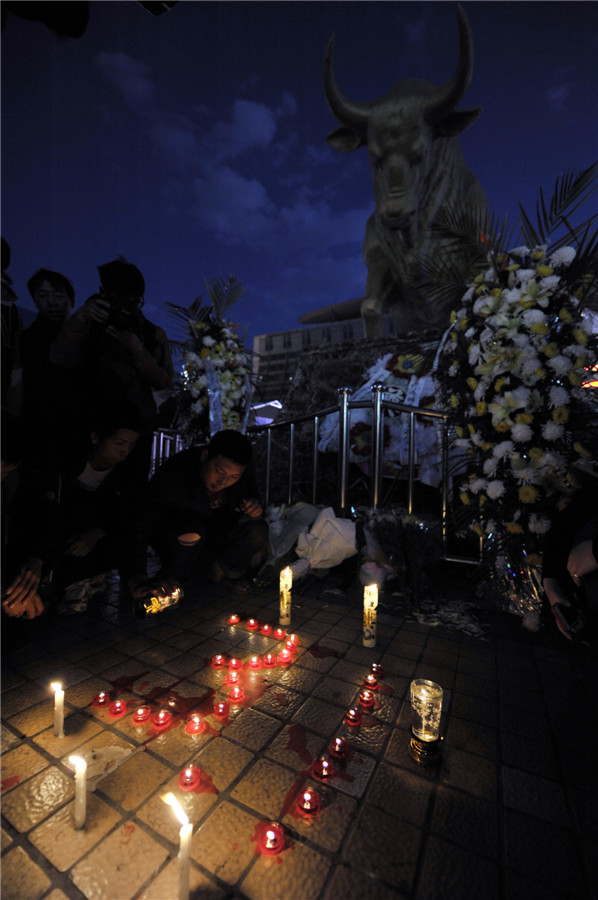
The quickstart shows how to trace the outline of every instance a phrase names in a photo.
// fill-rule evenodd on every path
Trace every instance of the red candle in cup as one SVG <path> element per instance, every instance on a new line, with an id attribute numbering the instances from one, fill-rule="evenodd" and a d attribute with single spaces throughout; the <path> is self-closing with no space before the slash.
<path id="1" fill-rule="evenodd" d="M 272 634 L 272 627 L 269 623 L 264 623 L 261 627 L 261 634 L 268 636 Z"/>
<path id="2" fill-rule="evenodd" d="M 327 756 L 321 756 L 313 763 L 313 772 L 316 777 L 322 780 L 326 780 L 331 777 L 334 773 L 332 762 Z"/>
<path id="3" fill-rule="evenodd" d="M 285 647 L 279 652 L 278 657 L 278 661 L 279 665 L 288 665 L 291 661 L 292 657 L 292 653 L 289 649 Z"/>
<path id="4" fill-rule="evenodd" d="M 192 764 L 181 771 L 179 779 L 179 787 L 184 791 L 189 791 L 195 789 L 200 783 L 200 769 Z"/>
<path id="5" fill-rule="evenodd" d="M 136 722 L 144 722 L 149 719 L 151 714 L 151 710 L 149 706 L 141 706 L 136 709 L 132 719 Z"/>
<path id="6" fill-rule="evenodd" d="M 365 689 L 360 692 L 359 697 L 359 701 L 360 705 L 366 708 L 373 706 L 375 698 L 373 691 L 369 689 Z"/>
<path id="7" fill-rule="evenodd" d="M 108 704 L 110 699 L 109 694 L 103 691 L 94 697 L 94 705 L 101 706 Z"/>
<path id="8" fill-rule="evenodd" d="M 127 713 L 127 706 L 126 701 L 122 700 L 117 700 L 110 704 L 109 711 L 110 715 L 114 717 L 120 717 Z"/>
<path id="9" fill-rule="evenodd" d="M 320 799 L 318 793 L 314 790 L 310 788 L 306 788 L 300 795 L 298 799 L 298 804 L 300 811 L 308 815 L 313 815 L 320 809 Z"/>
<path id="10" fill-rule="evenodd" d="M 359 711 L 355 708 L 350 708 L 347 712 L 345 718 L 346 723 L 353 726 L 358 726 L 361 722 L 361 715 Z"/>
<path id="11" fill-rule="evenodd" d="M 293 633 L 288 636 L 287 640 L 287 644 L 290 642 L 293 647 L 297 647 L 299 643 L 299 639 L 297 635 Z"/>
<path id="12" fill-rule="evenodd" d="M 186 733 L 191 734 L 198 734 L 204 730 L 204 724 L 199 714 L 193 713 L 188 717 L 186 721 L 185 728 Z"/>
<path id="13" fill-rule="evenodd" d="M 212 658 L 212 662 L 211 663 L 212 667 L 216 668 L 220 668 L 224 666 L 225 662 L 225 658 L 222 654 L 218 654 Z"/>
<path id="14" fill-rule="evenodd" d="M 274 655 L 268 652 L 263 659 L 263 666 L 270 668 L 276 666 L 276 659 Z"/>
<path id="15" fill-rule="evenodd" d="M 370 672 L 364 679 L 364 683 L 365 687 L 371 690 L 376 690 L 378 686 L 378 679 L 376 675 Z"/>
<path id="16" fill-rule="evenodd" d="M 158 727 L 164 727 L 170 724 L 172 720 L 172 713 L 168 710 L 162 709 L 154 714 L 152 720 L 154 724 Z"/>
<path id="17" fill-rule="evenodd" d="M 229 670 L 226 677 L 225 682 L 230 685 L 239 684 L 240 680 L 240 676 L 238 672 L 234 670 Z"/>
<path id="18" fill-rule="evenodd" d="M 234 657 L 230 659 L 229 664 L 229 670 L 237 670 L 241 669 L 242 665 L 242 663 L 240 659 Z"/>
<path id="19" fill-rule="evenodd" d="M 229 713 L 229 704 L 224 701 L 219 701 L 214 704 L 214 714 L 219 718 L 226 718 Z"/>
<path id="20" fill-rule="evenodd" d="M 242 689 L 239 685 L 231 687 L 228 695 L 229 699 L 234 702 L 240 702 L 244 698 L 244 694 Z"/>
<path id="21" fill-rule="evenodd" d="M 373 663 L 370 668 L 372 674 L 373 674 L 379 679 L 384 677 L 384 671 L 382 665 L 378 663 Z"/>
<path id="22" fill-rule="evenodd" d="M 235 625 L 239 623 L 240 622 L 240 618 L 238 614 L 233 614 L 229 617 L 228 621 L 228 625 Z"/>
<path id="23" fill-rule="evenodd" d="M 249 661 L 249 668 L 256 670 L 261 668 L 262 662 L 259 656 L 252 656 Z"/>
<path id="24" fill-rule="evenodd" d="M 277 639 L 277 640 L 281 640 L 285 637 L 285 633 L 284 629 L 280 627 L 276 627 L 273 632 L 273 637 Z"/>
<path id="25" fill-rule="evenodd" d="M 258 621 L 252 618 L 250 618 L 247 622 L 247 629 L 252 631 L 256 631 L 258 629 L 259 625 Z"/>
<path id="26" fill-rule="evenodd" d="M 339 758 L 343 758 L 347 755 L 348 749 L 348 743 L 346 739 L 340 736 L 332 739 L 329 749 L 331 754 Z"/>
<path id="27" fill-rule="evenodd" d="M 266 822 L 262 829 L 258 841 L 260 851 L 268 855 L 274 855 L 280 852 L 285 847 L 285 839 L 283 826 L 279 823 L 275 822 Z"/>

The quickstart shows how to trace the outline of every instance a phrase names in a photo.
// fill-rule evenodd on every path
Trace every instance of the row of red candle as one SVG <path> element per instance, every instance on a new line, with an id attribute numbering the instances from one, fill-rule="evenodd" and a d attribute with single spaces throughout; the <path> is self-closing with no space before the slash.
<path id="1" fill-rule="evenodd" d="M 137 723 L 145 723 L 151 718 L 153 724 L 159 727 L 163 727 L 172 723 L 173 715 L 170 710 L 161 709 L 152 714 L 151 706 L 144 705 L 137 707 L 133 715 L 133 721 Z M 127 701 L 123 700 L 116 700 L 109 704 L 109 715 L 116 717 L 123 717 L 128 712 Z M 203 723 L 198 713 L 187 717 L 186 728 L 187 733 L 197 733 L 203 729 Z M 223 701 L 213 703 L 213 714 L 219 718 L 226 718 L 229 713 L 229 704 Z M 96 704 L 101 706 L 109 703 L 109 695 L 104 692 L 100 692 L 95 699 Z"/>
<path id="2" fill-rule="evenodd" d="M 262 657 L 254 655 L 250 658 L 246 664 L 248 668 L 255 670 L 259 669 L 263 667 L 272 668 L 278 665 L 287 665 L 292 661 L 295 645 L 287 641 L 285 647 L 277 654 L 267 653 Z M 224 656 L 220 654 L 212 658 L 211 665 L 213 668 L 222 669 L 226 667 L 226 660 Z M 228 663 L 229 670 L 239 670 L 243 668 L 243 664 L 241 660 L 233 657 Z"/>

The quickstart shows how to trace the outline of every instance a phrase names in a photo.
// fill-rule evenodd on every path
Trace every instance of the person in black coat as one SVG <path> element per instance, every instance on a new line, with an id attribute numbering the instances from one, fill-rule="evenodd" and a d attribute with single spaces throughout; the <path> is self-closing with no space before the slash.
<path id="1" fill-rule="evenodd" d="M 133 527 L 123 574 L 133 597 L 143 597 L 156 581 L 167 591 L 171 581 L 184 581 L 202 566 L 209 565 L 209 576 L 215 581 L 225 581 L 230 588 L 240 594 L 247 593 L 251 587 L 246 575 L 259 567 L 268 549 L 268 532 L 251 467 L 252 449 L 248 438 L 236 430 L 224 430 L 214 435 L 207 446 L 184 450 L 165 462 L 149 482 Z M 161 561 L 161 569 L 156 580 L 147 578 L 147 549 L 150 545 Z"/>

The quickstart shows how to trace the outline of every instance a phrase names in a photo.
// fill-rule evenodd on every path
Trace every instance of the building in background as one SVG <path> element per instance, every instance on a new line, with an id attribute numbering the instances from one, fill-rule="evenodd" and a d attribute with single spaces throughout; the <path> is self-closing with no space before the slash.
<path id="1" fill-rule="evenodd" d="M 333 321 L 310 326 L 305 326 L 290 330 L 259 335 L 255 336 L 253 342 L 253 371 L 255 387 L 254 398 L 256 403 L 266 403 L 273 400 L 279 400 L 283 402 L 291 384 L 300 357 L 313 349 L 319 349 L 328 344 L 336 344 L 341 342 L 365 340 L 363 323 L 361 317 L 339 321 Z M 384 319 L 383 333 L 389 335 L 394 333 L 392 322 L 387 315 Z"/>

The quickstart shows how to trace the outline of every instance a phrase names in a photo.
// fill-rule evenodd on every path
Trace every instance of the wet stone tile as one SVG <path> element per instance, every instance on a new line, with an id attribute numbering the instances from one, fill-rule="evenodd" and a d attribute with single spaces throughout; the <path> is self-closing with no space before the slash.
<path id="1" fill-rule="evenodd" d="M 346 834 L 356 815 L 357 801 L 337 791 L 330 786 L 308 778 L 298 786 L 297 797 L 282 821 L 289 829 L 311 842 L 332 852 L 338 852 Z M 297 802 L 306 788 L 316 791 L 320 799 L 320 808 L 313 816 L 302 813 Z"/>
<path id="2" fill-rule="evenodd" d="M 418 777 L 412 773 L 387 764 L 383 762 L 379 767 L 371 781 L 367 796 L 367 801 L 388 813 L 419 827 L 423 827 L 432 792 L 432 783 Z"/>
<path id="3" fill-rule="evenodd" d="M 39 900 L 52 884 L 51 880 L 43 870 L 33 861 L 21 847 L 16 847 L 2 858 L 1 881 L 1 895 L 4 900 Z"/>
<path id="4" fill-rule="evenodd" d="M 71 874 L 72 881 L 89 900 L 104 900 L 109 897 L 127 900 L 136 896 L 139 890 L 153 873 L 157 872 L 168 856 L 168 851 L 131 821 L 123 824 L 84 859 L 75 866 Z"/>
<path id="5" fill-rule="evenodd" d="M 309 729 L 325 736 L 330 736 L 337 730 L 343 718 L 344 712 L 340 707 L 332 707 L 327 703 L 316 698 L 309 698 L 293 716 L 293 721 L 300 724 Z"/>
<path id="6" fill-rule="evenodd" d="M 62 770 L 54 766 L 50 766 L 25 782 L 5 797 L 2 804 L 2 813 L 18 832 L 26 832 L 50 815 L 74 796 L 74 781 Z"/>
<path id="7" fill-rule="evenodd" d="M 412 892 L 415 875 L 415 869 L 423 833 L 418 829 L 366 804 L 361 810 L 356 827 L 351 838 L 345 845 L 343 852 L 344 860 L 364 872 L 371 873 L 407 893 Z"/>
<path id="8" fill-rule="evenodd" d="M 277 761 L 290 768 L 300 771 L 306 770 L 323 750 L 326 745 L 321 735 L 305 730 L 301 724 L 295 723 L 285 727 L 282 731 L 272 742 L 265 752 L 268 757 Z"/>
<path id="9" fill-rule="evenodd" d="M 153 753 L 175 766 L 182 766 L 195 754 L 220 734 L 209 729 L 199 734 L 186 734 L 183 721 L 179 721 L 172 729 L 156 736 L 151 736 L 151 743 L 148 745 Z"/>
<path id="10" fill-rule="evenodd" d="M 164 764 L 145 752 L 142 756 L 136 755 L 129 758 L 118 768 L 99 782 L 97 789 L 99 794 L 116 803 L 128 811 L 134 810 L 166 781 L 172 776 L 172 770 Z"/>
<path id="11" fill-rule="evenodd" d="M 239 716 L 226 727 L 226 737 L 243 745 L 254 751 L 261 750 L 281 728 L 281 722 L 252 709 L 248 709 L 241 712 Z"/>
<path id="12" fill-rule="evenodd" d="M 337 866 L 324 894 L 323 900 L 338 900 L 342 898 L 346 900 L 400 900 L 405 896 L 387 887 L 375 876 L 371 873 L 365 873 L 358 868 L 353 868 L 348 865 Z"/>
<path id="13" fill-rule="evenodd" d="M 266 714 L 285 720 L 291 719 L 295 713 L 305 701 L 305 696 L 282 686 L 272 685 L 272 687 L 268 690 L 253 704 L 253 708 Z"/>
<path id="14" fill-rule="evenodd" d="M 330 868 L 330 862 L 315 851 L 295 841 L 292 850 L 290 847 L 275 857 L 260 856 L 240 885 L 243 894 L 251 900 L 278 900 L 282 897 L 301 897 L 301 900 L 316 900 L 322 889 Z"/>
<path id="15" fill-rule="evenodd" d="M 555 824 L 565 826 L 569 824 L 569 817 L 565 797 L 561 785 L 556 782 L 528 772 L 524 772 L 507 766 L 502 766 L 503 797 L 505 805 L 518 810 L 551 822 Z"/>
<path id="16" fill-rule="evenodd" d="M 464 790 L 482 798 L 492 801 L 496 801 L 497 785 L 497 770 L 494 761 L 467 753 L 445 745 L 443 752 L 440 774 L 440 780 L 444 783 Z"/>
<path id="17" fill-rule="evenodd" d="M 99 674 L 107 670 L 110 670 L 129 659 L 129 655 L 120 651 L 119 649 L 109 648 L 105 648 L 100 651 L 81 660 L 80 665 L 86 669 L 88 675 L 90 671 L 95 674 Z"/>
<path id="18" fill-rule="evenodd" d="M 296 665 L 292 665 L 287 667 L 278 667 L 272 670 L 269 679 L 275 683 L 306 694 L 312 694 L 321 679 L 320 673 L 309 671 Z"/>
<path id="19" fill-rule="evenodd" d="M 1 772 L 2 792 L 3 796 L 18 785 L 23 783 L 48 765 L 47 761 L 43 756 L 27 745 L 21 745 L 1 756 Z"/>
<path id="20" fill-rule="evenodd" d="M 135 900 L 165 900 L 165 898 L 174 898 L 178 896 L 179 880 L 178 858 L 174 858 L 168 864 L 151 883 L 148 887 L 135 897 Z M 191 864 L 189 885 L 190 889 L 190 896 L 199 900 L 225 900 L 226 895 L 216 884 Z"/>
<path id="21" fill-rule="evenodd" d="M 81 713 L 76 713 L 65 718 L 64 727 L 64 738 L 60 739 L 54 736 L 53 727 L 33 737 L 33 741 L 54 757 L 59 758 L 72 752 L 86 741 L 98 734 L 101 730 L 100 726 L 96 721 Z"/>
<path id="22" fill-rule="evenodd" d="M 120 815 L 99 797 L 92 793 L 87 794 L 87 814 L 85 828 L 77 831 L 74 827 L 73 800 L 36 828 L 28 837 L 31 842 L 59 872 L 63 872 L 67 870 L 101 840 L 104 835 L 111 831 L 120 819 Z"/>
<path id="23" fill-rule="evenodd" d="M 390 732 L 390 728 L 383 723 L 376 721 L 373 718 L 365 720 L 372 723 L 368 725 L 350 726 L 343 724 L 339 731 L 348 741 L 351 747 L 355 749 L 369 754 L 373 756 L 379 756 L 388 741 Z"/>
<path id="24" fill-rule="evenodd" d="M 35 735 L 53 725 L 54 719 L 54 706 L 52 701 L 44 701 L 28 708 L 22 712 L 16 715 L 11 717 L 9 721 L 11 726 L 22 734 L 28 736 Z M 65 721 L 71 713 L 68 707 L 65 711 Z"/>
<path id="25" fill-rule="evenodd" d="M 232 803 L 225 801 L 212 812 L 194 835 L 192 840 L 191 851 L 192 858 L 217 877 L 231 885 L 236 883 L 255 856 L 255 844 L 253 840 L 258 819 Z"/>
<path id="26" fill-rule="evenodd" d="M 0 747 L 0 754 L 5 753 L 19 745 L 21 742 L 21 738 L 3 724 L 1 725 Z"/>
<path id="27" fill-rule="evenodd" d="M 280 814 L 286 795 L 296 780 L 296 773 L 264 759 L 259 759 L 251 767 L 241 780 L 233 789 L 231 793 L 232 798 L 255 810 L 260 815 L 276 820 Z"/>
<path id="28" fill-rule="evenodd" d="M 212 779 L 218 791 L 225 791 L 241 774 L 255 757 L 247 750 L 223 738 L 215 740 L 191 760 L 208 774 Z"/>
<path id="29" fill-rule="evenodd" d="M 342 652 L 322 643 L 308 648 L 301 658 L 297 665 L 302 668 L 322 673 L 327 673 L 335 666 L 342 657 Z"/>
<path id="30" fill-rule="evenodd" d="M 369 671 L 369 667 L 360 665 L 344 660 L 339 660 L 330 672 L 331 676 L 358 686 L 362 684 L 363 680 Z"/>
<path id="31" fill-rule="evenodd" d="M 65 694 L 66 705 L 79 708 L 84 708 L 88 706 L 99 692 L 109 690 L 111 686 L 101 676 L 94 676 L 69 687 Z"/>
<path id="32" fill-rule="evenodd" d="M 431 825 L 431 830 L 440 837 L 458 844 L 472 852 L 495 858 L 498 853 L 498 810 L 496 806 L 471 795 L 439 785 L 436 794 Z"/>
<path id="33" fill-rule="evenodd" d="M 8 691 L 2 693 L 2 715 L 4 719 L 9 719 L 45 699 L 50 703 L 53 703 L 53 694 L 49 687 L 49 683 L 45 688 L 33 683 L 28 683 L 19 685 Z"/>
<path id="34" fill-rule="evenodd" d="M 384 759 L 392 764 L 397 765 L 417 773 L 421 777 L 431 781 L 438 781 L 442 765 L 436 766 L 422 767 L 412 759 L 409 753 L 409 746 L 411 735 L 409 731 L 403 728 L 395 728 L 391 733 L 390 738 L 384 752 Z"/>
<path id="35" fill-rule="evenodd" d="M 478 900 L 481 896 L 488 900 L 497 900 L 500 896 L 499 873 L 496 865 L 489 860 L 453 846 L 433 836 L 428 840 L 420 886 L 421 896 L 438 898 L 438 900 L 453 900 L 458 897 L 462 900 Z"/>
<path id="36" fill-rule="evenodd" d="M 355 685 L 332 677 L 325 677 L 313 691 L 312 696 L 333 704 L 346 708 L 350 706 L 355 696 Z"/>
<path id="37" fill-rule="evenodd" d="M 156 640 L 146 636 L 138 635 L 140 636 L 130 637 L 116 643 L 114 647 L 116 651 L 127 656 L 135 656 L 156 646 Z"/>
<path id="38" fill-rule="evenodd" d="M 495 759 L 497 755 L 497 730 L 480 724 L 461 719 L 455 716 L 451 716 L 448 721 L 448 728 L 446 734 L 446 743 L 458 749 Z"/>
<path id="39" fill-rule="evenodd" d="M 337 790 L 350 796 L 358 798 L 363 797 L 373 773 L 376 763 L 373 758 L 351 749 L 344 761 L 333 760 L 334 773 L 329 783 Z"/>
<path id="40" fill-rule="evenodd" d="M 13 842 L 12 838 L 4 828 L 0 828 L 0 849 L 2 853 L 10 846 Z"/>
<path id="41" fill-rule="evenodd" d="M 416 664 L 414 659 L 402 657 L 393 653 L 387 653 L 382 656 L 381 663 L 386 674 L 390 676 L 398 676 L 406 678 L 410 681 L 412 679 Z"/>

